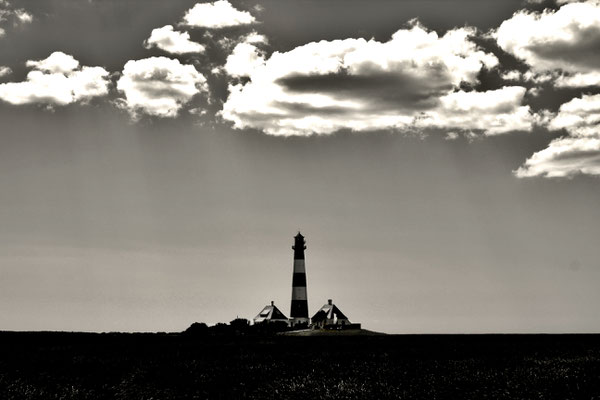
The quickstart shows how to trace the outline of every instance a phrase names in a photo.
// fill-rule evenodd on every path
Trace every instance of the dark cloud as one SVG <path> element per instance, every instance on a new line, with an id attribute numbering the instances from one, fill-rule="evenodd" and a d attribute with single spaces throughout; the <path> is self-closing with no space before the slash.
<path id="1" fill-rule="evenodd" d="M 578 32 L 576 37 L 565 40 L 558 38 L 553 42 L 544 41 L 528 44 L 525 48 L 535 54 L 539 57 L 550 62 L 555 62 L 560 59 L 565 63 L 571 64 L 582 67 L 584 69 L 600 69 L 600 39 L 600 26 L 593 26 L 580 30 L 577 29 L 577 21 L 572 21 L 573 26 L 569 30 Z"/>
<path id="2" fill-rule="evenodd" d="M 560 164 L 562 161 L 565 164 L 571 164 L 574 160 L 583 161 L 585 164 L 590 166 L 594 165 L 600 170 L 600 151 L 596 150 L 578 150 L 576 149 L 571 151 L 557 154 L 553 157 L 553 161 Z"/>
<path id="3" fill-rule="evenodd" d="M 341 107 L 323 106 L 325 107 L 317 107 L 309 103 L 291 102 L 274 102 L 276 106 L 293 114 L 299 114 L 320 115 L 324 116 L 331 115 L 349 115 L 353 112 L 347 108 Z M 257 120 L 266 120 L 276 118 L 280 115 L 274 114 L 260 114 L 260 118 Z"/>
<path id="4" fill-rule="evenodd" d="M 400 110 L 421 110 L 434 108 L 439 102 L 439 97 L 449 92 L 453 86 L 449 83 L 450 77 L 444 67 L 433 69 L 433 73 L 429 75 L 427 81 L 423 82 L 413 76 L 401 72 L 389 73 L 375 72 L 369 75 L 352 75 L 345 72 L 321 75 L 293 75 L 278 79 L 276 82 L 289 91 L 301 93 L 326 93 L 337 99 L 353 98 L 360 99 L 371 104 L 366 106 L 378 107 L 383 102 L 389 107 L 394 107 Z"/>

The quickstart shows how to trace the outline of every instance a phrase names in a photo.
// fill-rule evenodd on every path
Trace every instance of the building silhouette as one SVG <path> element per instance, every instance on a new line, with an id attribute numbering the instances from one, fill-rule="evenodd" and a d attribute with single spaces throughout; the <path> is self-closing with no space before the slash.
<path id="1" fill-rule="evenodd" d="M 313 327 L 324 328 L 330 328 L 334 327 L 343 329 L 345 327 L 350 327 L 350 322 L 346 315 L 342 313 L 338 307 L 329 298 L 327 304 L 323 305 L 319 311 L 311 318 L 311 322 Z"/>
<path id="2" fill-rule="evenodd" d="M 292 248 L 294 252 L 292 288 L 292 294 L 290 316 L 290 326 L 306 325 L 307 327 L 310 321 L 309 318 L 308 309 L 305 261 L 305 256 L 304 251 L 306 247 L 304 236 L 299 231 L 295 238 L 294 246 L 293 244 Z"/>
<path id="3" fill-rule="evenodd" d="M 294 252 L 293 265 L 292 290 L 290 317 L 289 319 L 276 307 L 273 301 L 262 309 L 260 313 L 253 319 L 254 324 L 277 322 L 285 322 L 290 328 L 295 329 L 311 328 L 314 329 L 333 329 L 337 330 L 354 329 L 361 329 L 361 323 L 351 323 L 346 315 L 335 305 L 331 299 L 325 304 L 309 320 L 309 315 L 307 295 L 307 285 L 305 259 L 306 242 L 304 236 L 299 232 L 294 238 L 294 244 L 292 248 Z"/>
<path id="4" fill-rule="evenodd" d="M 288 318 L 274 305 L 274 301 L 271 301 L 271 304 L 264 307 L 261 311 L 253 320 L 254 324 L 266 322 L 283 322 L 288 323 Z"/>

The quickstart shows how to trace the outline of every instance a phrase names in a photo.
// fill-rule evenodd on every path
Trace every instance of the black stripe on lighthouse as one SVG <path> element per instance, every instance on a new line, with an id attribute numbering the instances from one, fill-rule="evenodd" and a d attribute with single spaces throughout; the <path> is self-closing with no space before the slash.
<path id="1" fill-rule="evenodd" d="M 296 273 L 296 271 L 293 275 L 293 279 L 292 286 L 295 287 L 306 287 L 306 274 L 304 273 Z"/>
<path id="2" fill-rule="evenodd" d="M 307 322 L 300 319 L 308 318 L 308 306 L 306 300 L 292 300 L 291 307 L 291 313 L 292 319 L 297 320 L 297 323 Z"/>

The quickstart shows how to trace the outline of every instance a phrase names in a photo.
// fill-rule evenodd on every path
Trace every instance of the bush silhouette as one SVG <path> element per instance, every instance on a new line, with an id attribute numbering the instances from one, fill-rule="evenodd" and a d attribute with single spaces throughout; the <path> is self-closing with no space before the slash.
<path id="1" fill-rule="evenodd" d="M 208 334 L 209 329 L 206 323 L 193 322 L 184 332 L 184 334 L 192 336 L 204 336 Z"/>

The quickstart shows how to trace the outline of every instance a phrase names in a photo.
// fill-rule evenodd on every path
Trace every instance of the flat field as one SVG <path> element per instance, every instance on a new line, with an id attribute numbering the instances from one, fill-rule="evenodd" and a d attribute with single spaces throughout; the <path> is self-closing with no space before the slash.
<path id="1" fill-rule="evenodd" d="M 411 335 L 300 337 L 279 336 L 269 337 L 194 337 L 170 334 L 0 333 L 0 399 L 286 399 L 600 399 L 600 335 Z"/>

